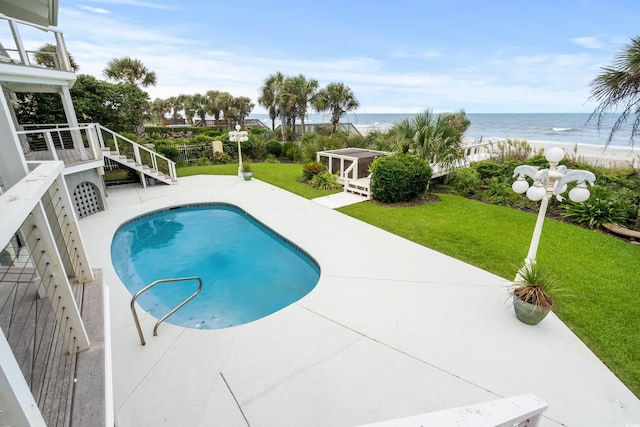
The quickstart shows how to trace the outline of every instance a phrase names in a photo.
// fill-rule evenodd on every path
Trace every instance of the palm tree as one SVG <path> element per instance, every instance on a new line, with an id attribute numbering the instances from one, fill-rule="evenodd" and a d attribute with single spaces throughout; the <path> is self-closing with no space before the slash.
<path id="1" fill-rule="evenodd" d="M 251 112 L 255 105 L 251 101 L 250 97 L 244 97 L 240 97 L 234 98 L 233 103 L 233 108 L 239 125 L 244 128 L 245 119 Z"/>
<path id="2" fill-rule="evenodd" d="M 351 89 L 340 81 L 339 83 L 329 83 L 326 88 L 320 90 L 313 100 L 313 105 L 318 112 L 323 111 L 331 111 L 332 134 L 335 132 L 340 119 L 346 112 L 355 110 L 359 107 L 359 103 Z"/>
<path id="3" fill-rule="evenodd" d="M 258 103 L 266 108 L 272 123 L 272 131 L 275 131 L 275 121 L 278 116 L 278 106 L 276 102 L 278 92 L 285 78 L 281 72 L 276 72 L 265 79 L 263 87 L 261 89 L 261 95 L 258 99 Z"/>
<path id="4" fill-rule="evenodd" d="M 196 115 L 200 118 L 200 126 L 206 126 L 206 113 L 208 109 L 209 105 L 209 101 L 205 94 L 204 97 L 202 94 L 196 93 L 190 97 L 189 101 L 190 109 L 194 111 Z"/>
<path id="5" fill-rule="evenodd" d="M 317 90 L 319 85 L 318 81 L 314 79 L 307 80 L 304 75 L 301 74 L 293 78 L 294 88 L 294 113 L 300 118 L 301 124 L 302 135 L 305 135 L 305 120 L 309 104 L 313 102 Z"/>
<path id="6" fill-rule="evenodd" d="M 395 150 L 413 153 L 433 166 L 437 166 L 442 170 L 452 169 L 464 156 L 462 148 L 462 137 L 470 123 L 463 111 L 456 113 L 445 113 L 437 115 L 427 110 L 418 114 L 413 118 L 403 119 L 390 130 L 390 134 L 395 135 Z"/>
<path id="7" fill-rule="evenodd" d="M 220 116 L 221 110 L 217 102 L 217 98 L 222 92 L 215 90 L 210 90 L 206 92 L 207 102 L 207 112 L 214 117 L 216 129 L 220 130 Z"/>
<path id="8" fill-rule="evenodd" d="M 57 46 L 51 43 L 47 43 L 41 47 L 35 54 L 35 60 L 37 64 L 43 66 L 47 68 L 56 69 L 62 69 L 59 63 L 58 55 Z M 75 62 L 72 56 L 67 52 L 69 61 L 71 68 L 74 72 L 78 71 L 79 67 Z"/>
<path id="9" fill-rule="evenodd" d="M 167 97 L 166 101 L 170 110 L 172 120 L 173 119 L 177 119 L 181 117 L 180 112 L 183 108 L 184 108 L 182 103 L 178 98 L 178 97 L 173 96 L 168 98 Z"/>
<path id="10" fill-rule="evenodd" d="M 606 144 L 610 144 L 614 135 L 626 122 L 633 115 L 633 121 L 630 144 L 634 146 L 634 139 L 640 127 L 640 36 L 631 39 L 631 43 L 627 45 L 615 58 L 613 65 L 609 67 L 602 67 L 602 72 L 591 83 L 591 99 L 598 101 L 599 105 L 594 111 L 589 119 L 597 117 L 598 129 L 602 125 L 607 112 L 620 112 L 616 121 L 611 129 Z"/>
<path id="11" fill-rule="evenodd" d="M 232 109 L 233 105 L 233 97 L 230 93 L 226 92 L 222 92 L 217 96 L 215 101 L 223 115 L 227 129 L 231 129 L 233 122 L 233 118 L 232 120 L 233 113 Z"/>
<path id="12" fill-rule="evenodd" d="M 117 82 L 122 82 L 144 87 L 155 86 L 157 82 L 156 73 L 147 69 L 147 67 L 139 60 L 128 57 L 124 57 L 122 58 L 115 58 L 111 60 L 103 71 L 104 76 Z"/>
<path id="13" fill-rule="evenodd" d="M 149 111 L 151 115 L 157 117 L 160 123 L 162 123 L 167 113 L 171 113 L 171 107 L 168 101 L 160 98 L 156 98 L 149 106 Z"/>
<path id="14" fill-rule="evenodd" d="M 192 95 L 182 94 L 177 97 L 177 102 L 182 108 L 184 113 L 184 117 L 188 125 L 189 124 L 193 124 L 193 119 L 195 112 L 192 106 L 191 98 L 192 100 Z"/>

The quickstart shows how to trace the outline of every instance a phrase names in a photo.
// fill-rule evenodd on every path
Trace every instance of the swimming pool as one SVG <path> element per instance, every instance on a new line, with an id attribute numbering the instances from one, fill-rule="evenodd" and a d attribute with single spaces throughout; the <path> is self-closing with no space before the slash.
<path id="1" fill-rule="evenodd" d="M 210 203 L 175 207 L 152 212 L 127 222 L 118 228 L 111 243 L 111 259 L 117 275 L 132 295 L 155 280 L 193 276 L 199 276 L 203 282 L 202 292 L 165 321 L 180 326 L 199 329 L 221 329 L 247 323 L 269 315 L 293 303 L 309 293 L 319 281 L 320 269 L 317 263 L 301 249 L 261 223 L 236 206 L 220 203 Z M 197 281 L 159 284 L 136 299 L 142 309 L 159 319 L 195 291 Z"/>

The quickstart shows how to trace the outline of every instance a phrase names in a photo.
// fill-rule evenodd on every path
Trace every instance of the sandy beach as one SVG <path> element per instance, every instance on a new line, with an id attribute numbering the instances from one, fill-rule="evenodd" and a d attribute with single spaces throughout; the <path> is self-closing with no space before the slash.
<path id="1" fill-rule="evenodd" d="M 608 146 L 610 147 L 581 144 L 573 144 L 561 143 L 550 141 L 528 141 L 533 147 L 545 149 L 557 146 L 565 150 L 567 158 L 576 158 L 595 165 L 607 167 L 625 167 L 632 166 L 636 168 L 640 167 L 640 146 L 633 147 Z"/>

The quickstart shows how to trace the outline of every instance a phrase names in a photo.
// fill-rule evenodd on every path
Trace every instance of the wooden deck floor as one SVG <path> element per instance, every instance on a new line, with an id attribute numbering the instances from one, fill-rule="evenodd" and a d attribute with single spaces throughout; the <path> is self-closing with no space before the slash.
<path id="1" fill-rule="evenodd" d="M 88 422 L 90 415 L 104 418 L 104 392 L 97 396 L 93 389 L 104 390 L 104 370 L 98 369 L 100 359 L 104 367 L 104 336 L 101 280 L 82 286 L 76 284 L 73 289 L 84 319 L 90 318 L 87 327 L 92 343 L 92 349 L 73 355 L 67 353 L 62 335 L 55 321 L 53 309 L 47 297 L 41 298 L 34 282 L 36 276 L 33 267 L 6 267 L 0 267 L 0 326 L 6 337 L 47 425 L 63 426 L 78 425 L 101 425 L 95 418 Z M 78 381 L 78 372 L 84 372 L 84 377 L 90 377 L 90 381 Z"/>

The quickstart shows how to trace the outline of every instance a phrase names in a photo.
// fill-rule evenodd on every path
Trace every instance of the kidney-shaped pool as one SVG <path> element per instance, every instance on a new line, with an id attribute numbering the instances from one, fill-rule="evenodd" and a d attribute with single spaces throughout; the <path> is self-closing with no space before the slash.
<path id="1" fill-rule="evenodd" d="M 149 213 L 131 220 L 119 227 L 114 236 L 111 246 L 111 257 L 116 273 L 132 295 L 152 282 L 162 279 L 198 276 L 204 281 L 201 293 L 165 321 L 175 325 L 199 329 L 221 329 L 247 323 L 269 315 L 299 300 L 313 289 L 319 280 L 320 267 L 308 254 L 252 217 L 240 208 L 228 204 L 217 203 L 173 207 Z M 196 281 L 160 283 L 136 299 L 141 308 L 159 319 L 194 292 L 198 285 Z"/>

